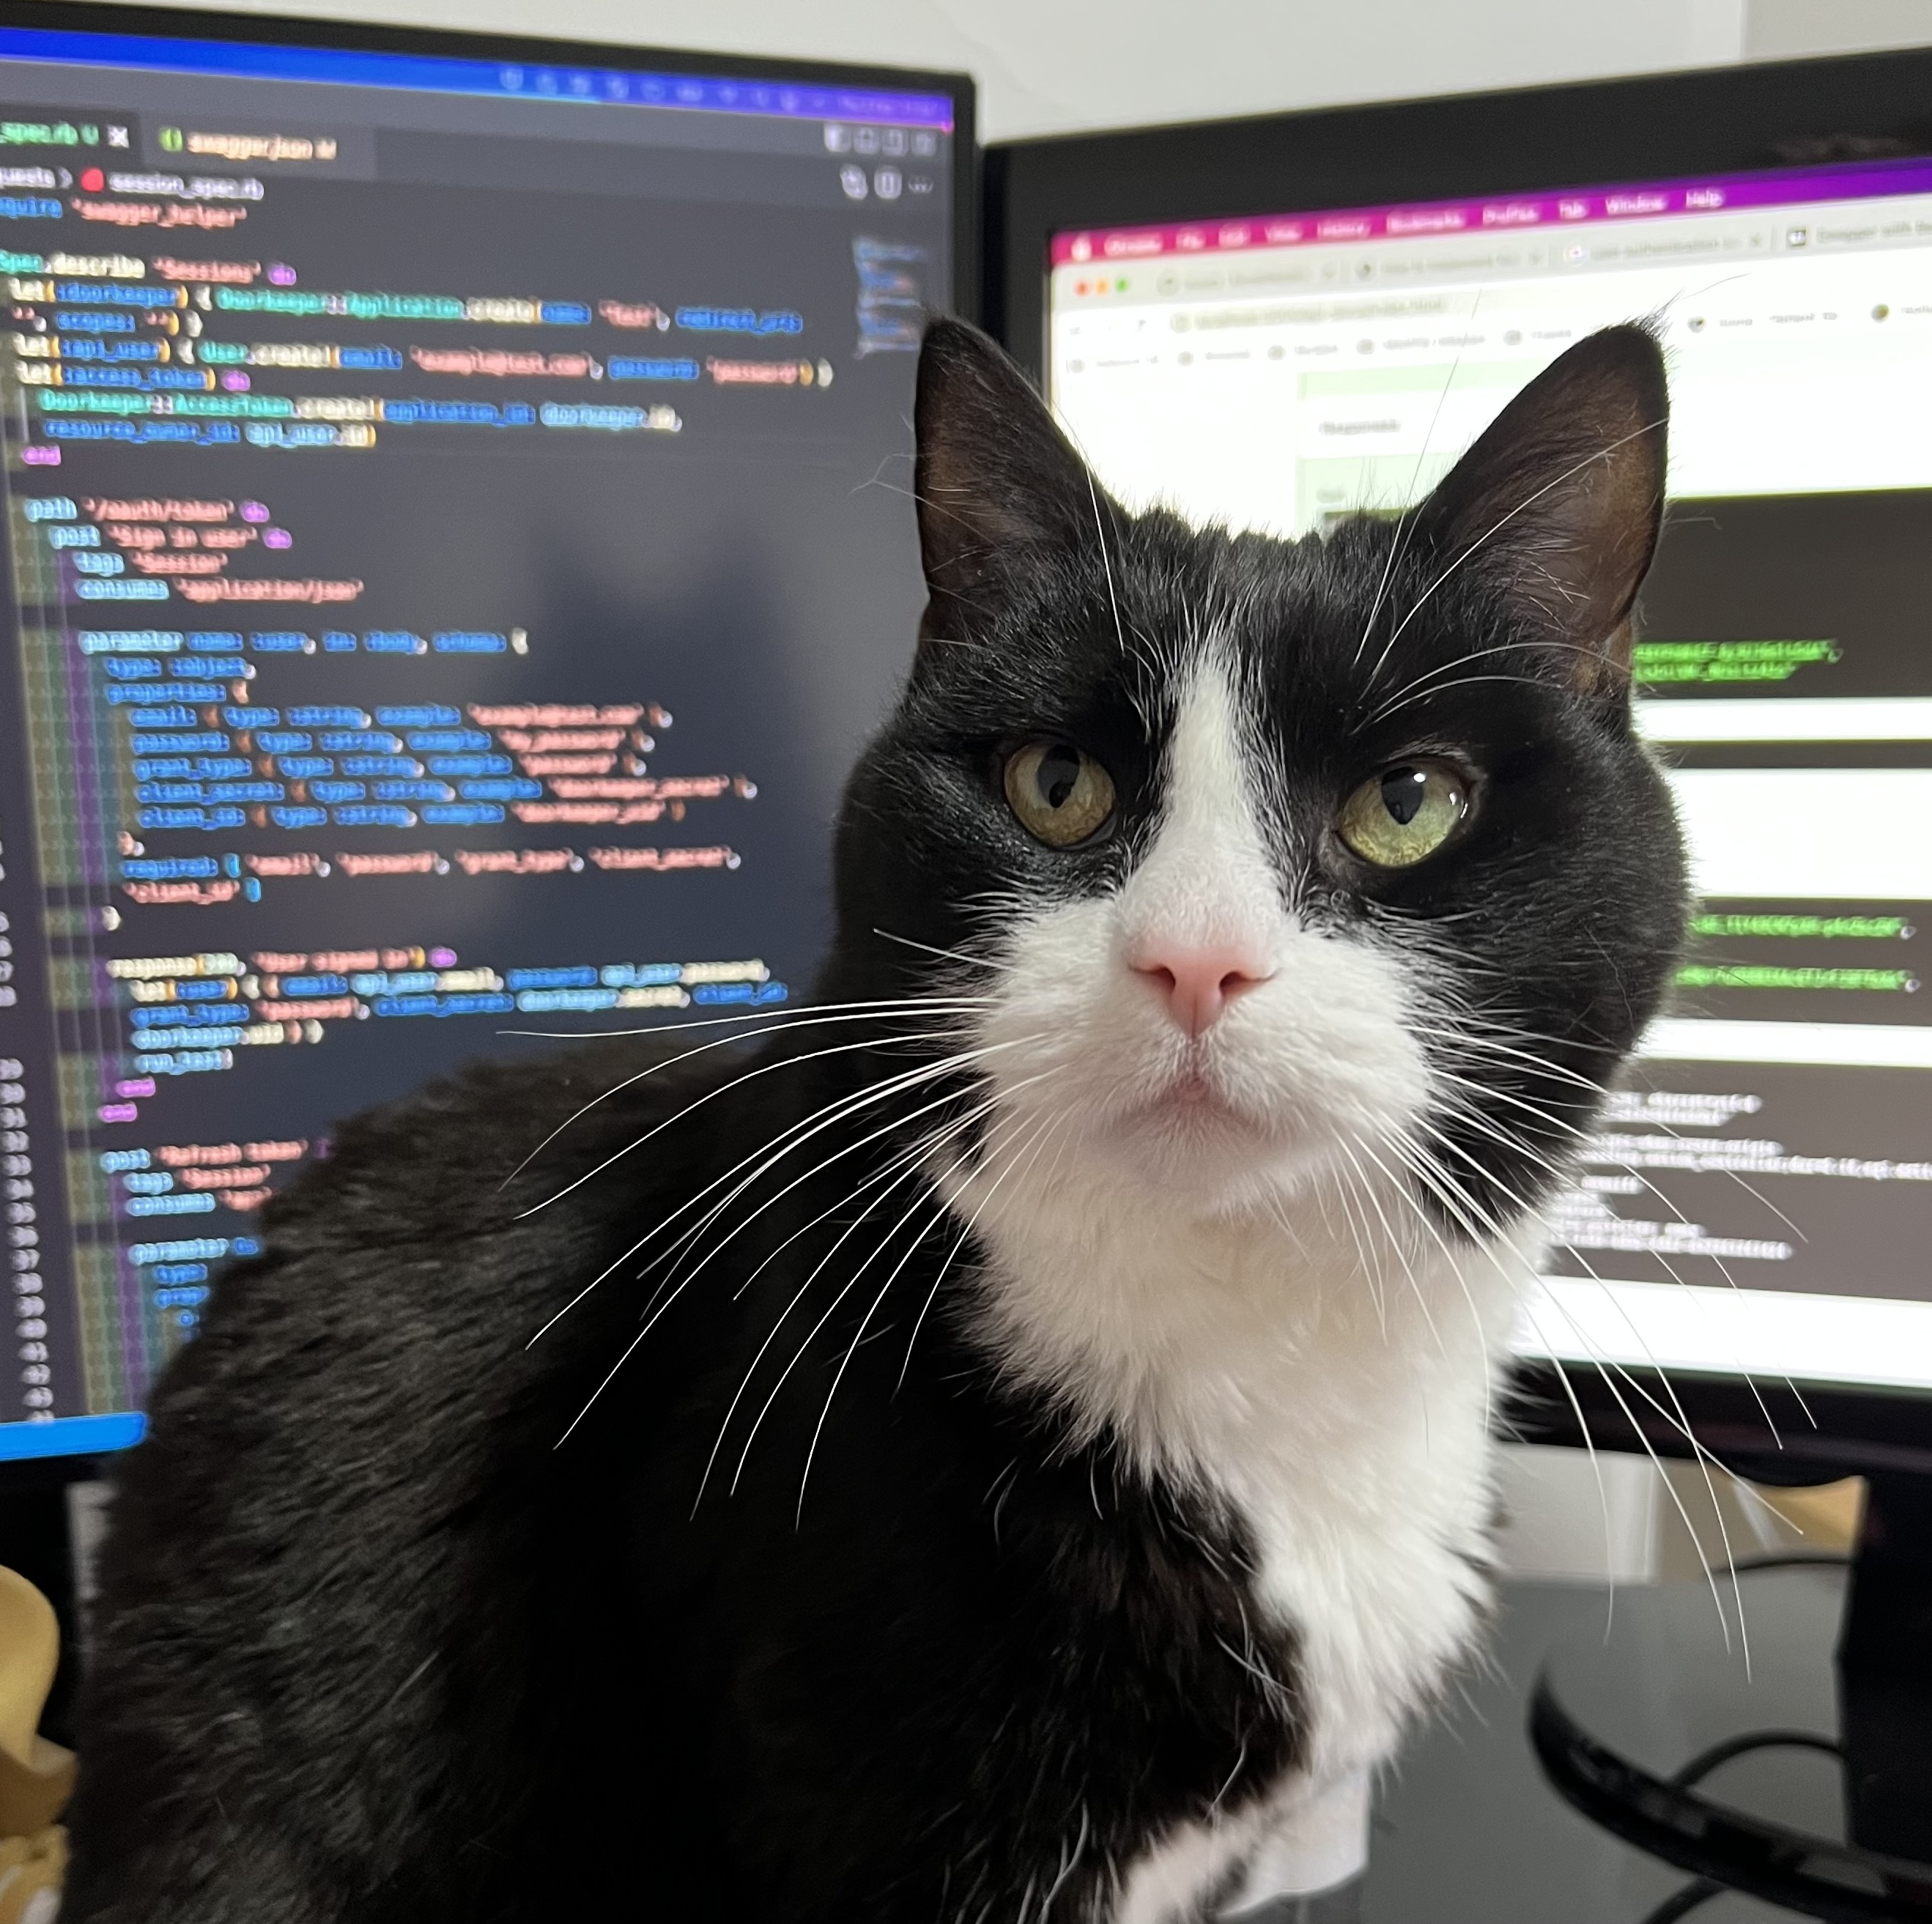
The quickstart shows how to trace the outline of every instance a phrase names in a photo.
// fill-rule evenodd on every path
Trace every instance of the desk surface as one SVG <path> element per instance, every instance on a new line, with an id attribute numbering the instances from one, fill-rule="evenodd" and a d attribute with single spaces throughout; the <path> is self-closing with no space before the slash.
<path id="1" fill-rule="evenodd" d="M 1410 1749 L 1379 1799 L 1364 1909 L 1364 1924 L 1636 1924 L 1688 1878 L 1684 1873 L 1649 1859 L 1592 1825 L 1566 1805 L 1545 1782 L 1525 1733 L 1528 1699 L 1545 1655 L 1553 1644 L 1580 1635 L 1602 1635 L 1606 1598 L 1600 1586 L 1514 1582 L 1504 1585 L 1487 1670 L 1470 1676 Z M 1693 1913 L 1696 1924 L 1790 1924 L 1792 1913 L 1726 1895 Z M 1774 1686 L 1766 1683 L 1762 1725 L 1781 1723 Z"/>

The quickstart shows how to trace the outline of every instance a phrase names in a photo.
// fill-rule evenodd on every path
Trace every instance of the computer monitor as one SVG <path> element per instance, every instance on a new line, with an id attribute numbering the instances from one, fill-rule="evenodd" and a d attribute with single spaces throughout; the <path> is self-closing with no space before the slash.
<path id="1" fill-rule="evenodd" d="M 1920 54 L 1064 142 L 1005 150 L 996 164 L 1004 319 L 1015 348 L 1036 359 L 1058 416 L 1121 500 L 1300 537 L 1360 509 L 1391 513 L 1420 499 L 1514 392 L 1586 333 L 1648 317 L 1666 345 L 1672 389 L 1670 515 L 1642 608 L 1634 670 L 1637 723 L 1669 770 L 1700 898 L 1673 996 L 1553 1209 L 1546 1274 L 1521 1324 L 1528 1434 L 1688 1450 L 1691 1430 L 1724 1460 L 1804 1481 L 1862 1467 L 1932 1466 L 1932 665 L 1921 631 L 1932 593 L 1932 167 L 1910 138 L 1932 68 Z"/>
<path id="2" fill-rule="evenodd" d="M 0 6 L 0 367 L 8 585 L 0 623 L 0 1171 L 7 1271 L 0 1458 L 111 1449 L 136 1438 L 146 1385 L 194 1327 L 213 1270 L 256 1246 L 259 1208 L 345 1116 L 476 1054 L 557 1046 L 510 1033 L 634 1025 L 779 1004 L 806 983 L 829 927 L 829 833 L 844 771 L 903 669 L 923 599 L 905 476 L 915 353 L 926 310 L 974 304 L 976 194 L 970 83 L 963 78 L 122 8 Z"/>

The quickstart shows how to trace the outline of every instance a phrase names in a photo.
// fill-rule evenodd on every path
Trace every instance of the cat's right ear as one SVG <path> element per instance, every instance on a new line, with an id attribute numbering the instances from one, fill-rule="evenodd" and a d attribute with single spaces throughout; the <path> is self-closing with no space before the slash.
<path id="1" fill-rule="evenodd" d="M 1105 499 L 1020 369 L 984 334 L 956 319 L 936 319 L 928 326 L 920 352 L 916 390 L 915 488 L 919 533 L 929 598 L 920 640 L 968 639 L 998 608 L 1006 586 L 1028 569 L 1090 536 Z"/>

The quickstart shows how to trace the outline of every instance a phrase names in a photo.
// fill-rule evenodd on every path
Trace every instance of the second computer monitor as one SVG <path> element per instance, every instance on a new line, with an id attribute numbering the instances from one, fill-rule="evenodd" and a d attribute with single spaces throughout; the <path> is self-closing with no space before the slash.
<path id="1" fill-rule="evenodd" d="M 1675 176 L 1526 179 L 1517 191 L 1366 205 L 1056 225 L 1042 236 L 1042 368 L 1055 413 L 1108 487 L 1130 506 L 1166 502 L 1195 518 L 1317 540 L 1342 516 L 1398 513 L 1418 501 L 1510 398 L 1566 347 L 1606 324 L 1648 320 L 1665 344 L 1672 386 L 1670 509 L 1634 653 L 1636 723 L 1665 764 L 1690 850 L 1699 902 L 1672 998 L 1554 1208 L 1547 1274 L 1520 1336 L 1524 1353 L 1626 1370 L 1920 1392 L 1932 1381 L 1932 995 L 1923 992 L 1932 918 L 1932 674 L 1920 630 L 1932 590 L 1932 163 L 1904 157 Z"/>

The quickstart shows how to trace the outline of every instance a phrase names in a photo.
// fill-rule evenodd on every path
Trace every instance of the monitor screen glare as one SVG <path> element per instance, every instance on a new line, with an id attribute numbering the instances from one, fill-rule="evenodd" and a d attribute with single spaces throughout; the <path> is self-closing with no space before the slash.
<path id="1" fill-rule="evenodd" d="M 1130 505 L 1164 500 L 1196 518 L 1303 536 L 1358 509 L 1390 512 L 1420 498 L 1514 392 L 1573 341 L 1602 325 L 1653 316 L 1666 347 L 1672 387 L 1670 523 L 1643 602 L 1634 668 L 1637 721 L 1665 762 L 1690 846 L 1700 901 L 1674 995 L 1555 1211 L 1547 1275 L 1520 1335 L 1526 1352 L 1853 1385 L 1932 1386 L 1932 998 L 1922 992 L 1932 929 L 1932 659 L 1922 626 L 1932 599 L 1932 164 L 1904 163 L 1543 193 L 1491 200 L 1059 234 L 1051 251 L 1048 362 L 1054 407 L 1104 480 Z"/>
<path id="2" fill-rule="evenodd" d="M 953 101 L 799 76 L 674 71 L 0 28 L 0 432 L 9 581 L 0 609 L 0 1238 L 8 1259 L 0 1456 L 100 1449 L 132 1442 L 153 1373 L 194 1331 L 215 1270 L 258 1245 L 260 1207 L 348 1115 L 476 1054 L 544 1046 L 526 1032 L 635 1026 L 780 1006 L 806 981 L 826 931 L 828 831 L 844 770 L 908 657 L 922 596 L 904 491 L 870 485 L 904 451 L 921 314 L 951 297 Z"/>

